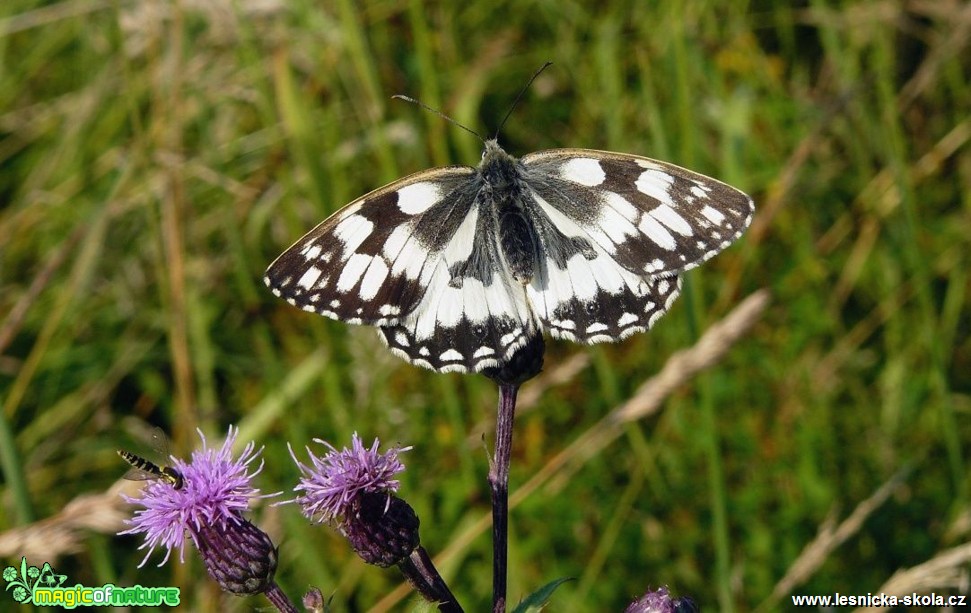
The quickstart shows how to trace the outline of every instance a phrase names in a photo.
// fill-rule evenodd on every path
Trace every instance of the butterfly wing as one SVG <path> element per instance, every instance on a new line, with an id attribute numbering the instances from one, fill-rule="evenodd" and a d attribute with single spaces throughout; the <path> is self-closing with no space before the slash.
<path id="1" fill-rule="evenodd" d="M 491 205 L 477 202 L 468 209 L 468 213 L 440 256 L 430 265 L 426 295 L 412 312 L 396 325 L 380 328 L 385 340 L 394 353 L 411 362 L 437 371 L 477 372 L 504 362 L 539 333 L 529 308 L 523 286 L 513 281 L 503 267 L 499 251 L 496 213 Z"/>
<path id="2" fill-rule="evenodd" d="M 704 175 L 664 162 L 638 156 L 585 149 L 558 149 L 534 153 L 523 157 L 530 187 L 554 208 L 583 229 L 585 235 L 630 272 L 656 276 L 677 274 L 698 266 L 734 242 L 750 224 L 754 210 L 752 199 L 739 190 Z"/>
<path id="3" fill-rule="evenodd" d="M 525 291 L 500 272 L 492 212 L 476 203 L 480 186 L 474 168 L 447 167 L 416 174 L 372 192 L 343 208 L 300 239 L 269 266 L 264 280 L 273 292 L 299 308 L 346 322 L 378 326 L 391 351 L 412 363 L 439 371 L 477 371 L 494 365 L 524 345 L 537 332 L 526 303 Z"/>
<path id="4" fill-rule="evenodd" d="M 274 294 L 300 309 L 350 323 L 380 326 L 397 324 L 420 303 L 428 286 L 428 281 L 472 201 L 469 191 L 474 169 L 457 166 L 420 172 L 376 190 L 354 201 L 324 221 L 291 246 L 268 267 L 264 281 Z"/>
<path id="5" fill-rule="evenodd" d="M 742 192 L 708 177 L 667 163 L 630 155 L 582 149 L 562 149 L 533 153 L 522 158 L 530 197 L 528 210 L 543 246 L 544 257 L 538 274 L 527 288 L 529 299 L 543 325 L 555 336 L 586 343 L 615 341 L 650 328 L 670 307 L 680 291 L 680 273 L 701 264 L 736 240 L 752 220 L 753 201 Z"/>

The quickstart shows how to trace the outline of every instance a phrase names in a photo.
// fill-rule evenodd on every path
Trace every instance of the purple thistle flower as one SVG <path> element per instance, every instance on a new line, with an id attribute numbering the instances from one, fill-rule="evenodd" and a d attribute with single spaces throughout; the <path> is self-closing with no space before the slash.
<path id="1" fill-rule="evenodd" d="M 352 438 L 352 448 L 339 450 L 319 438 L 314 440 L 330 450 L 320 458 L 307 448 L 310 465 L 301 463 L 291 450 L 291 455 L 303 475 L 294 490 L 301 493 L 292 502 L 299 504 L 304 515 L 312 521 L 332 523 L 348 539 L 354 549 L 366 562 L 384 567 L 400 563 L 411 555 L 419 545 L 419 518 L 405 501 L 393 495 L 401 484 L 393 477 L 405 469 L 397 455 L 412 448 L 393 447 L 384 453 L 378 453 L 379 442 L 376 438 L 370 449 L 365 448 L 356 432 Z"/>
<path id="2" fill-rule="evenodd" d="M 140 507 L 126 523 L 131 527 L 119 534 L 144 535 L 145 541 L 139 549 L 149 549 L 139 567 L 144 565 L 157 546 L 168 550 L 159 567 L 167 561 L 173 550 L 179 550 L 179 560 L 183 562 L 187 532 L 202 556 L 210 575 L 227 591 L 238 594 L 251 594 L 266 591 L 271 585 L 277 562 L 277 552 L 268 536 L 243 517 L 252 498 L 266 498 L 251 483 L 254 477 L 262 471 L 263 462 L 251 471 L 251 465 L 262 453 L 251 441 L 234 461 L 231 450 L 238 436 L 238 428 L 230 427 L 226 440 L 220 448 L 210 448 L 204 435 L 199 431 L 203 449 L 194 451 L 189 462 L 172 457 L 172 467 L 182 475 L 182 485 L 178 490 L 171 482 L 161 479 L 148 482 L 138 497 L 124 496 L 125 500 Z"/>
<path id="3" fill-rule="evenodd" d="M 437 603 L 440 611 L 463 611 L 420 543 L 418 517 L 408 503 L 394 495 L 401 485 L 394 477 L 405 469 L 397 455 L 412 448 L 394 446 L 384 453 L 378 453 L 379 441 L 375 439 L 370 449 L 365 448 L 359 436 L 353 433 L 351 449 L 337 450 L 334 446 L 320 439 L 313 439 L 328 448 L 328 452 L 319 457 L 307 448 L 310 464 L 301 463 L 290 448 L 290 454 L 303 475 L 294 490 L 298 495 L 295 499 L 276 504 L 297 503 L 306 517 L 315 522 L 332 524 L 346 537 L 355 551 L 365 562 L 383 567 L 396 565 L 428 602 Z M 313 600 L 304 602 L 308 608 L 318 601 Z"/>
<path id="4" fill-rule="evenodd" d="M 398 458 L 399 453 L 410 450 L 411 447 L 393 447 L 383 454 L 378 452 L 379 440 L 375 439 L 370 449 L 366 449 L 355 432 L 352 436 L 352 448 L 339 451 L 329 443 L 320 439 L 313 439 L 330 450 L 320 458 L 307 448 L 311 465 L 301 463 L 290 448 L 291 456 L 303 475 L 294 491 L 304 492 L 291 501 L 299 504 L 304 515 L 312 521 L 334 523 L 339 526 L 355 513 L 362 494 L 390 494 L 398 490 L 400 483 L 393 477 L 405 468 Z"/>
<path id="5" fill-rule="evenodd" d="M 624 613 L 697 613 L 698 609 L 694 601 L 687 597 L 672 599 L 667 587 L 661 587 L 654 591 L 649 591 L 642 597 L 628 606 Z"/>

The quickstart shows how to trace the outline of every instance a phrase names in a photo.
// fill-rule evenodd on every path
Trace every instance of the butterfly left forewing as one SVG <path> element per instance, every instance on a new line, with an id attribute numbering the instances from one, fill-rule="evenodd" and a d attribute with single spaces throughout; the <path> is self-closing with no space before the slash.
<path id="1" fill-rule="evenodd" d="M 416 307 L 426 290 L 431 268 L 450 237 L 445 234 L 456 225 L 447 226 L 444 220 L 463 218 L 471 201 L 468 191 L 473 168 L 456 166 L 420 172 L 376 190 L 354 201 L 324 221 L 291 246 L 268 267 L 264 280 L 273 292 L 298 308 L 350 323 L 382 326 L 395 324 Z"/>
<path id="2" fill-rule="evenodd" d="M 555 149 L 530 154 L 522 158 L 530 187 L 544 200 L 582 228 L 586 236 L 623 267 L 634 273 L 655 276 L 667 276 L 683 272 L 701 264 L 735 241 L 750 223 L 754 209 L 753 201 L 741 191 L 711 178 L 668 163 L 633 155 L 585 149 Z"/>

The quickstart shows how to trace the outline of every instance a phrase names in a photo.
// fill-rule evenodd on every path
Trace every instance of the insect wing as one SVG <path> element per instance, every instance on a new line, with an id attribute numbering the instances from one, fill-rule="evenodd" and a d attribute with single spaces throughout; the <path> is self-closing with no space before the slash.
<path id="1" fill-rule="evenodd" d="M 565 233 L 578 227 L 580 232 L 624 268 L 638 275 L 671 276 L 698 266 L 734 242 L 750 224 L 754 210 L 753 200 L 741 191 L 714 179 L 672 164 L 633 155 L 585 149 L 556 149 L 529 154 L 522 159 L 531 189 L 540 199 L 573 223 L 568 225 L 559 220 Z"/>
<path id="2" fill-rule="evenodd" d="M 631 155 L 582 149 L 563 149 L 539 152 L 523 157 L 530 199 L 528 207 L 544 253 L 539 272 L 527 288 L 529 300 L 541 322 L 556 337 L 584 343 L 612 342 L 649 329 L 670 308 L 681 290 L 681 273 L 702 263 L 736 240 L 752 220 L 753 201 L 742 192 L 708 177 L 667 163 Z"/>
<path id="3" fill-rule="evenodd" d="M 134 481 L 163 480 L 172 484 L 179 490 L 182 486 L 182 477 L 178 471 L 166 465 L 172 458 L 170 454 L 170 442 L 164 431 L 158 427 L 153 427 L 151 432 L 150 441 L 155 462 L 143 457 L 127 451 L 119 450 L 118 454 L 132 466 L 123 476 L 124 479 Z"/>
<path id="4" fill-rule="evenodd" d="M 419 304 L 447 253 L 450 240 L 467 214 L 474 195 L 474 168 L 455 166 L 420 172 L 376 190 L 354 201 L 318 225 L 278 257 L 267 269 L 264 280 L 273 293 L 301 309 L 350 323 L 382 326 L 399 324 Z"/>

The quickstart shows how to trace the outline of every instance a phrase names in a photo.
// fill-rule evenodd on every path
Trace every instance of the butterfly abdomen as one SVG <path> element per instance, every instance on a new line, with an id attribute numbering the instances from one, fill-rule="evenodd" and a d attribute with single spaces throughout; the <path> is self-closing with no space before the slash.
<path id="1" fill-rule="evenodd" d="M 495 141 L 488 141 L 483 156 L 483 161 L 479 169 L 481 185 L 478 204 L 491 210 L 487 212 L 497 220 L 499 245 L 510 276 L 521 285 L 528 285 L 534 277 L 540 256 L 538 237 L 526 209 L 527 188 L 525 181 L 525 170 L 515 158 L 499 148 Z"/>
<path id="2" fill-rule="evenodd" d="M 538 254 L 534 228 L 521 210 L 511 206 L 500 212 L 499 217 L 499 236 L 501 249 L 511 276 L 522 285 L 527 285 L 533 280 Z"/>

